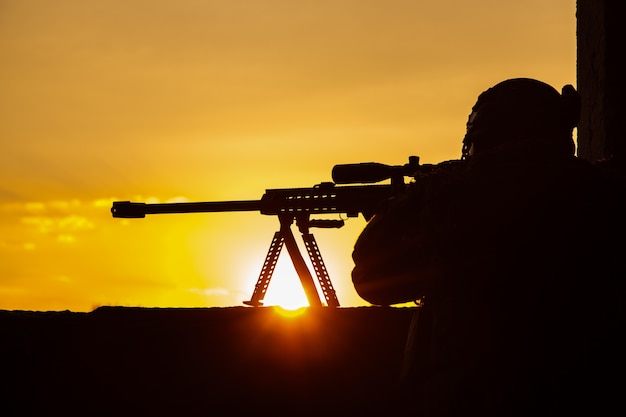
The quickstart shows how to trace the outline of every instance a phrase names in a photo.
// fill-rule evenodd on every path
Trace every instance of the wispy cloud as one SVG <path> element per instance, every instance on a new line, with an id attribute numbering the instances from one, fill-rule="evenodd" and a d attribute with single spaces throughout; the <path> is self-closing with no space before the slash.
<path id="1" fill-rule="evenodd" d="M 37 239 L 44 236 L 50 237 L 59 244 L 73 244 L 80 240 L 80 236 L 96 229 L 108 212 L 112 204 L 117 198 L 107 198 L 103 197 L 90 200 L 71 199 L 65 200 L 15 202 L 7 202 L 0 205 L 0 236 L 0 249 L 14 248 L 20 248 L 24 250 L 33 250 L 39 247 Z M 189 200 L 182 196 L 167 198 L 135 196 L 134 200 L 150 203 L 164 203 L 184 202 Z M 7 237 L 11 235 L 11 241 Z"/>
<path id="2" fill-rule="evenodd" d="M 72 232 L 92 229 L 95 227 L 94 223 L 85 216 L 73 215 L 69 215 L 61 217 L 49 216 L 30 216 L 21 218 L 21 222 L 25 225 L 36 228 L 41 234 L 51 234 L 65 232 Z"/>

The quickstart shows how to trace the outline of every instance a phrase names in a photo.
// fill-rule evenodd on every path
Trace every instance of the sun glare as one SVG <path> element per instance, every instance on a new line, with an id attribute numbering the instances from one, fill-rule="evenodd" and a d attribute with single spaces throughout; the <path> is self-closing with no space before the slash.
<path id="1" fill-rule="evenodd" d="M 292 318 L 300 316 L 305 313 L 308 309 L 308 307 L 302 307 L 294 309 L 289 309 L 279 306 L 274 306 L 273 308 L 276 313 L 282 317 L 287 318 Z"/>
<path id="2" fill-rule="evenodd" d="M 290 261 L 281 257 L 278 261 L 263 301 L 264 306 L 274 306 L 279 307 L 283 310 L 295 311 L 304 307 L 308 307 L 309 304 L 296 271 Z M 256 277 L 254 282 L 256 283 Z"/>

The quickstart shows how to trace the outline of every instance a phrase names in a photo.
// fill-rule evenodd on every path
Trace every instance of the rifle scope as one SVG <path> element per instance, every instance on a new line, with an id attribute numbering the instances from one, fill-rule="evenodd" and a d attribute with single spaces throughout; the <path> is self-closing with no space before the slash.
<path id="1" fill-rule="evenodd" d="M 393 166 L 375 162 L 371 162 L 335 165 L 332 170 L 332 178 L 335 184 L 367 183 L 375 183 L 389 179 L 393 182 L 398 181 L 402 182 L 404 176 L 415 177 L 420 169 L 419 160 L 419 156 L 411 156 L 408 163 L 404 165 Z"/>

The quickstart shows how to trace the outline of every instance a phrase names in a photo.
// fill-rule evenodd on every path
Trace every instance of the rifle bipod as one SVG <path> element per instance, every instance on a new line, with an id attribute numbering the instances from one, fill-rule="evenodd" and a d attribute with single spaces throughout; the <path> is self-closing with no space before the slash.
<path id="1" fill-rule="evenodd" d="M 320 287 L 328 307 L 338 307 L 339 303 L 328 273 L 313 235 L 309 231 L 309 227 L 338 228 L 343 226 L 343 220 L 310 220 L 308 214 L 295 215 L 286 213 L 278 215 L 280 222 L 280 230 L 275 233 L 262 268 L 250 301 L 244 301 L 244 304 L 252 306 L 262 306 L 264 297 L 271 279 L 283 245 L 285 245 L 298 275 L 310 306 L 315 307 L 321 307 L 322 303 L 312 276 L 303 258 L 291 229 L 291 224 L 295 221 L 300 231 Z"/>

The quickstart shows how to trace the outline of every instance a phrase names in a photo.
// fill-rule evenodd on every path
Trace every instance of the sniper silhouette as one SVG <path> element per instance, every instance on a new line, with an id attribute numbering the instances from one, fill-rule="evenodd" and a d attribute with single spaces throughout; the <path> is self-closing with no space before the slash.
<path id="1" fill-rule="evenodd" d="M 429 342 L 419 369 L 414 372 L 410 387 L 417 415 L 436 416 L 484 415 L 493 416 L 563 415 L 576 412 L 598 413 L 624 407 L 620 400 L 623 374 L 624 282 L 626 267 L 624 262 L 626 227 L 626 186 L 622 177 L 596 163 L 576 157 L 573 133 L 580 115 L 580 94 L 569 84 L 559 91 L 544 82 L 524 77 L 502 81 L 480 94 L 470 113 L 459 162 L 442 165 L 384 202 L 367 224 L 354 246 L 352 281 L 361 298 L 380 306 L 420 300 L 421 314 L 432 319 L 421 323 L 417 336 Z"/>

